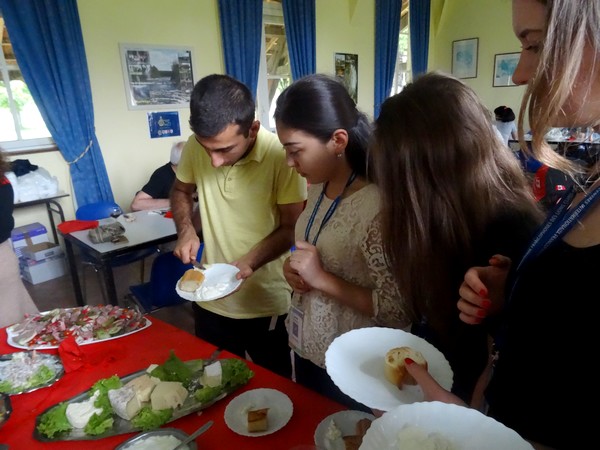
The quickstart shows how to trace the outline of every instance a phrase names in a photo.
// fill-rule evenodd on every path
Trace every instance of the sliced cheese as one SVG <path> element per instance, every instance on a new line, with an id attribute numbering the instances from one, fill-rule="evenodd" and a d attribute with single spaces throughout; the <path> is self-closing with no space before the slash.
<path id="1" fill-rule="evenodd" d="M 158 382 L 156 378 L 145 374 L 128 382 L 124 387 L 131 386 L 134 390 L 136 396 L 140 402 L 146 402 L 150 401 L 150 397 L 151 393 L 155 387 Z"/>
<path id="2" fill-rule="evenodd" d="M 120 417 L 127 420 L 131 420 L 142 408 L 141 403 L 136 395 L 135 389 L 131 386 L 125 386 L 121 388 L 109 390 L 108 393 L 109 400 L 112 407 L 116 414 Z"/>
<path id="3" fill-rule="evenodd" d="M 222 367 L 220 361 L 217 361 L 207 366 L 206 366 L 200 380 L 204 386 L 213 387 L 219 387 L 222 383 Z"/>
<path id="4" fill-rule="evenodd" d="M 76 403 L 70 403 L 66 409 L 66 418 L 73 428 L 84 428 L 94 413 L 100 414 L 103 410 L 94 406 L 95 401 L 99 395 L 99 391 L 96 391 L 94 395 L 85 401 Z"/>
<path id="5" fill-rule="evenodd" d="M 182 405 L 187 397 L 188 392 L 180 382 L 174 382 L 162 381 L 156 385 L 151 394 L 151 406 L 153 410 L 158 410 L 172 408 L 174 409 Z"/>

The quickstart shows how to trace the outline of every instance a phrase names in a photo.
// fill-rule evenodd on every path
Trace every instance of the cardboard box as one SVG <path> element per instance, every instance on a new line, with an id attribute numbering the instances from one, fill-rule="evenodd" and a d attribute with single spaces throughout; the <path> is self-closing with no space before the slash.
<path id="1" fill-rule="evenodd" d="M 34 285 L 62 276 L 66 274 L 65 254 L 61 254 L 40 261 L 24 258 L 20 259 L 21 276 L 27 281 Z"/>
<path id="2" fill-rule="evenodd" d="M 21 248 L 23 257 L 37 261 L 40 261 L 63 253 L 62 249 L 59 245 L 49 242 L 43 242 L 35 244 L 29 245 Z"/>
<path id="3" fill-rule="evenodd" d="M 21 258 L 22 254 L 22 248 L 28 245 L 37 244 L 42 242 L 46 242 L 49 240 L 46 228 L 39 222 L 34 223 L 14 228 L 11 233 L 11 240 L 14 251 L 18 258 Z"/>

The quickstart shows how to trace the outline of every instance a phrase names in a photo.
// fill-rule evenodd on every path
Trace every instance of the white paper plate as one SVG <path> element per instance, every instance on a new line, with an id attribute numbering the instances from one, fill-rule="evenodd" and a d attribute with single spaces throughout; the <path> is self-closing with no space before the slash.
<path id="1" fill-rule="evenodd" d="M 534 448 L 516 432 L 497 421 L 473 409 L 456 405 L 439 402 L 421 402 L 408 405 L 401 405 L 385 413 L 379 418 L 374 421 L 364 437 L 360 450 L 387 450 L 405 448 L 397 437 L 401 430 L 408 426 L 418 427 L 427 434 L 432 433 L 438 433 L 453 443 L 455 447 L 464 450 L 507 450 L 530 450 Z"/>
<path id="2" fill-rule="evenodd" d="M 355 400 L 371 408 L 383 411 L 388 411 L 401 404 L 423 401 L 424 395 L 419 385 L 405 386 L 400 390 L 385 378 L 384 371 L 385 354 L 392 348 L 408 346 L 422 353 L 428 363 L 428 371 L 441 386 L 448 390 L 452 387 L 453 373 L 448 362 L 442 353 L 425 340 L 413 334 L 397 329 L 378 327 L 371 327 L 352 330 L 336 338 L 330 345 L 325 354 L 325 363 L 328 374 L 341 391 Z"/>
<path id="3" fill-rule="evenodd" d="M 276 432 L 287 424 L 293 413 L 293 404 L 287 395 L 277 390 L 266 388 L 260 388 L 244 392 L 230 401 L 225 410 L 224 418 L 226 423 L 230 429 L 236 433 L 244 436 L 255 437 L 263 436 Z M 260 432 L 247 432 L 247 412 L 251 409 L 260 409 L 262 408 L 269 408 L 268 415 L 268 430 Z"/>
<path id="4" fill-rule="evenodd" d="M 211 301 L 219 299 L 227 296 L 234 292 L 241 284 L 243 280 L 236 279 L 236 275 L 239 271 L 238 267 L 228 264 L 217 263 L 208 265 L 204 273 L 205 279 L 200 288 L 193 292 L 187 292 L 179 289 L 179 284 L 181 279 L 177 281 L 176 291 L 179 296 L 187 300 L 196 302 Z"/>
<path id="5" fill-rule="evenodd" d="M 345 450 L 345 446 L 342 438 L 340 437 L 333 439 L 327 436 L 328 431 L 332 421 L 334 422 L 336 427 L 340 430 L 341 436 L 356 435 L 356 423 L 361 419 L 368 418 L 366 419 L 375 420 L 375 416 L 366 412 L 355 410 L 346 410 L 334 413 L 322 420 L 315 430 L 314 439 L 315 444 L 318 450 Z"/>

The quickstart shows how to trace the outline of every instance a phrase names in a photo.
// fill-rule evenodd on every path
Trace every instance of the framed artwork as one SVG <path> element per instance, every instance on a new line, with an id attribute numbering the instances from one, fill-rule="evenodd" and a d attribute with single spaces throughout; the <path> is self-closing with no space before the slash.
<path id="1" fill-rule="evenodd" d="M 458 78 L 464 79 L 477 77 L 478 55 L 478 38 L 469 38 L 471 39 L 457 40 L 452 42 L 452 75 Z"/>
<path id="2" fill-rule="evenodd" d="M 358 54 L 335 53 L 335 77 L 344 84 L 355 103 L 357 103 L 358 85 Z"/>
<path id="3" fill-rule="evenodd" d="M 192 49 L 187 47 L 165 46 L 153 46 L 134 44 L 119 44 L 128 106 L 129 110 L 144 109 L 156 109 L 160 107 L 175 108 L 179 107 L 184 108 L 189 106 L 189 100 L 194 84 L 192 65 Z"/>
<path id="4" fill-rule="evenodd" d="M 515 86 L 512 80 L 512 76 L 519 61 L 520 53 L 516 52 L 517 53 L 512 53 L 496 54 L 494 58 L 494 68 L 493 87 L 500 87 Z"/>

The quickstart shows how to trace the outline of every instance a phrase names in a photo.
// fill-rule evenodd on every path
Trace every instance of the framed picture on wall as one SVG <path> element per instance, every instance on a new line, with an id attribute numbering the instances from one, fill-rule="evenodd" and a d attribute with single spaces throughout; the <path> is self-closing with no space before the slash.
<path id="1" fill-rule="evenodd" d="M 358 54 L 335 53 L 335 70 L 336 78 L 344 84 L 355 103 L 357 102 L 358 86 Z"/>
<path id="2" fill-rule="evenodd" d="M 452 42 L 452 75 L 458 78 L 464 79 L 477 77 L 478 59 L 478 38 L 471 38 L 469 39 L 457 40 Z"/>
<path id="3" fill-rule="evenodd" d="M 154 46 L 134 44 L 119 44 L 127 101 L 128 109 L 133 110 L 139 109 L 176 108 L 188 108 L 190 95 L 194 85 L 192 65 L 192 49 L 187 47 L 169 46 Z"/>
<path id="4" fill-rule="evenodd" d="M 500 87 L 515 86 L 512 80 L 512 75 L 513 75 L 520 58 L 520 52 L 514 53 L 496 54 L 494 60 L 494 68 L 493 87 Z"/>

